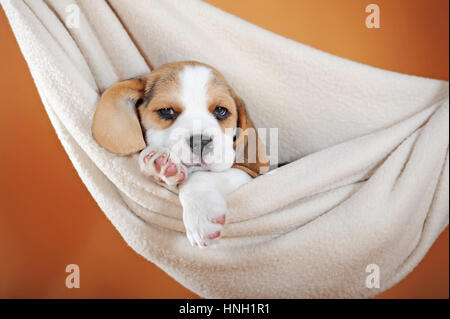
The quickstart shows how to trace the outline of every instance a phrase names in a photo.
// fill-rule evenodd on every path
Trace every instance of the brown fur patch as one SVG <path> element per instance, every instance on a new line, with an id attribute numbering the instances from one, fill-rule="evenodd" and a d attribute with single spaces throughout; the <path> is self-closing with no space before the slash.
<path id="1" fill-rule="evenodd" d="M 138 109 L 142 124 L 145 130 L 149 129 L 160 130 L 166 129 L 172 125 L 174 121 L 161 118 L 157 112 L 159 109 L 172 108 L 179 114 L 183 113 L 184 108 L 179 98 L 179 84 L 176 69 L 164 69 L 162 70 L 157 70 L 148 76 L 146 85 L 144 102 Z"/>
<path id="2" fill-rule="evenodd" d="M 93 119 L 92 130 L 94 139 L 104 148 L 113 153 L 121 155 L 126 155 L 134 153 L 146 147 L 143 137 L 141 127 L 134 108 L 134 105 L 138 100 L 143 98 L 144 88 L 144 82 L 140 79 L 132 79 L 117 83 L 105 91 L 102 95 L 99 102 Z"/>
<path id="3" fill-rule="evenodd" d="M 227 109 L 230 114 L 226 119 L 222 120 L 218 120 L 219 125 L 224 133 L 232 132 L 235 130 L 225 130 L 228 128 L 234 129 L 237 125 L 237 120 L 238 116 L 235 102 L 230 93 L 229 87 L 224 84 L 217 83 L 216 78 L 213 78 L 209 86 L 207 91 L 208 99 L 208 108 L 209 112 L 213 114 L 216 107 L 222 107 Z"/>

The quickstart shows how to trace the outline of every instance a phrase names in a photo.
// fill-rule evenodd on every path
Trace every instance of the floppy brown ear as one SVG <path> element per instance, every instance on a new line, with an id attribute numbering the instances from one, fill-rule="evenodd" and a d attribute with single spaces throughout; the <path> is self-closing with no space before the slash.
<path id="1" fill-rule="evenodd" d="M 136 108 L 136 103 L 144 98 L 145 78 L 133 79 L 120 82 L 115 84 L 106 90 L 102 95 L 95 112 L 92 125 L 93 136 L 99 145 L 112 153 L 120 155 L 128 155 L 144 149 L 146 145 Z"/>
<path id="2" fill-rule="evenodd" d="M 247 112 L 244 102 L 233 92 L 233 97 L 236 104 L 238 116 L 237 125 L 237 132 L 236 139 L 234 143 L 234 147 L 236 151 L 236 159 L 234 164 L 232 167 L 241 169 L 245 171 L 253 177 L 257 177 L 258 175 L 265 174 L 269 169 L 269 162 L 267 157 L 265 145 L 260 139 L 256 130 Z"/>

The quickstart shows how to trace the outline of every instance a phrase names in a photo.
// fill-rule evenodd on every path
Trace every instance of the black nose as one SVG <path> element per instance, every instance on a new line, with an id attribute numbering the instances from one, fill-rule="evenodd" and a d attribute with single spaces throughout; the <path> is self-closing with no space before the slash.
<path id="1" fill-rule="evenodd" d="M 189 141 L 189 145 L 191 149 L 192 153 L 196 154 L 200 156 L 203 151 L 204 147 L 209 144 L 212 140 L 213 139 L 209 136 L 198 134 L 199 135 L 194 135 L 190 136 Z"/>

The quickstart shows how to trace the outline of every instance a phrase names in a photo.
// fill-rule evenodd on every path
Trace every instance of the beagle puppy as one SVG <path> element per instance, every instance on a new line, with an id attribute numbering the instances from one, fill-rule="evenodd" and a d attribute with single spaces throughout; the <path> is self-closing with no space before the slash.
<path id="1" fill-rule="evenodd" d="M 268 171 L 269 167 L 264 145 L 258 137 L 257 133 L 247 113 L 244 103 L 237 95 L 221 73 L 211 66 L 193 61 L 164 64 L 147 75 L 117 83 L 103 93 L 97 106 L 92 125 L 93 136 L 99 145 L 117 155 L 126 156 L 140 152 L 138 159 L 141 171 L 156 181 L 178 192 L 183 211 L 183 221 L 189 242 L 195 246 L 206 247 L 212 244 L 219 238 L 226 219 L 227 208 L 225 195 L 255 177 Z"/>

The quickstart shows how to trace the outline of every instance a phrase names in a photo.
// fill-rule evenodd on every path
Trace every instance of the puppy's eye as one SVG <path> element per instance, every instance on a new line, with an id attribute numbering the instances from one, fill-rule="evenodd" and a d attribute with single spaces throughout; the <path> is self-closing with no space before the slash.
<path id="1" fill-rule="evenodd" d="M 213 113 L 216 118 L 221 121 L 225 120 L 230 114 L 230 112 L 224 107 L 218 106 L 214 109 Z"/>
<path id="2" fill-rule="evenodd" d="M 167 120 L 173 120 L 177 118 L 178 114 L 173 108 L 161 108 L 156 111 L 161 118 Z"/>

